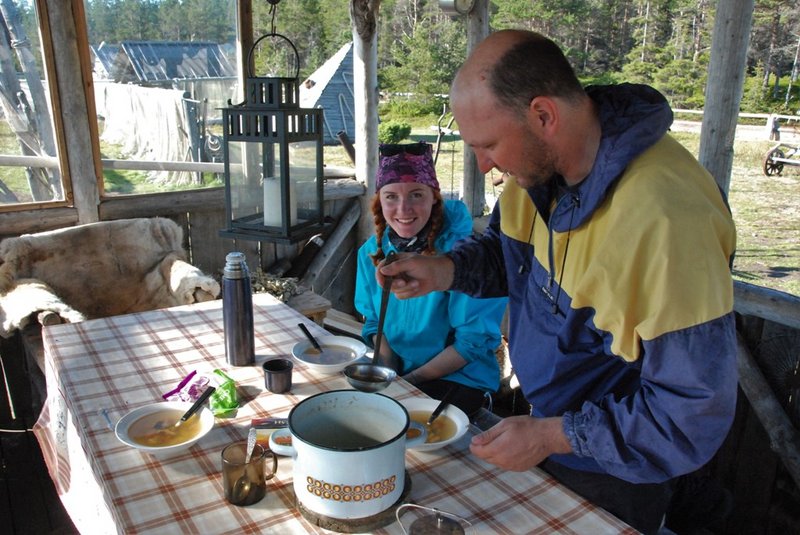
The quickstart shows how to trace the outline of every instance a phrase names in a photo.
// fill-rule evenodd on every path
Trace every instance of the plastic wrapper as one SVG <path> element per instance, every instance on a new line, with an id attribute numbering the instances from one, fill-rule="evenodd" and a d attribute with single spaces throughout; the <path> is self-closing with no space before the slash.
<path id="1" fill-rule="evenodd" d="M 238 396 L 235 382 L 221 370 L 216 369 L 212 372 L 214 379 L 218 384 L 215 392 L 211 395 L 209 406 L 215 416 L 219 417 L 227 415 L 235 411 L 239 408 Z"/>
<path id="2" fill-rule="evenodd" d="M 206 376 L 198 374 L 194 370 L 181 381 L 176 388 L 162 395 L 162 398 L 167 401 L 179 401 L 192 402 L 196 401 L 209 384 L 211 380 Z"/>
<path id="3" fill-rule="evenodd" d="M 209 407 L 213 414 L 218 417 L 226 416 L 238 409 L 239 405 L 235 382 L 221 370 L 215 370 L 209 375 L 199 374 L 194 370 L 182 380 L 176 388 L 162 395 L 163 399 L 169 401 L 181 401 L 192 402 L 196 400 L 208 386 L 215 386 L 216 390 L 212 394 L 209 400 Z"/>

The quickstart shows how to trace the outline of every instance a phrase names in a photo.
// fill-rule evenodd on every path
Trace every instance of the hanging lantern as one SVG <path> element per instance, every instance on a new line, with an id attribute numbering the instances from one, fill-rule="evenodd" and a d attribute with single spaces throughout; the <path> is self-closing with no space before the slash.
<path id="1" fill-rule="evenodd" d="M 223 153 L 227 228 L 220 231 L 222 237 L 286 243 L 294 243 L 321 232 L 324 225 L 323 200 L 323 112 L 321 108 L 305 109 L 299 107 L 299 57 L 293 43 L 285 37 L 273 32 L 258 39 L 249 51 L 247 66 L 249 76 L 245 81 L 246 101 L 223 108 Z M 267 76 L 253 76 L 254 53 L 259 45 L 268 42 L 279 45 L 260 54 L 269 71 Z M 293 76 L 275 76 L 276 67 L 287 67 Z"/>

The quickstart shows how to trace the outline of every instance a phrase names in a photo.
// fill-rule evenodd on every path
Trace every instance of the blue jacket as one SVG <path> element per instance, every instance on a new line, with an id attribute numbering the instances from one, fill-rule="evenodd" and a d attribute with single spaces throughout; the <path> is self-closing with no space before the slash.
<path id="1" fill-rule="evenodd" d="M 501 339 L 500 325 L 507 303 L 507 298 L 475 299 L 460 292 L 435 292 L 422 297 L 400 301 L 390 293 L 384 328 L 384 335 L 390 346 L 402 359 L 404 375 L 427 362 L 451 344 L 467 362 L 466 366 L 442 378 L 485 391 L 495 392 L 499 385 L 499 368 L 495 355 Z M 377 331 L 378 312 L 380 308 L 381 290 L 375 276 L 375 268 L 369 255 L 376 251 L 376 236 L 371 236 L 359 250 L 355 303 L 356 309 L 366 318 L 362 333 L 365 340 L 370 340 Z M 448 252 L 456 241 L 472 234 L 472 220 L 466 207 L 461 201 L 445 201 L 444 226 L 435 243 L 436 252 Z M 382 247 L 385 253 L 394 250 L 388 239 L 388 231 L 384 235 Z"/>
<path id="2" fill-rule="evenodd" d="M 485 234 L 467 240 L 449 253 L 457 266 L 453 288 L 481 296 L 509 295 L 509 347 L 512 364 L 535 416 L 564 416 L 563 426 L 575 454 L 553 455 L 551 459 L 576 469 L 606 473 L 634 483 L 660 482 L 697 469 L 710 460 L 723 441 L 734 417 L 737 389 L 736 341 L 730 263 L 735 249 L 735 230 L 729 209 L 712 176 L 667 132 L 673 115 L 662 95 L 650 87 L 625 84 L 611 87 L 591 87 L 586 90 L 597 106 L 603 134 L 595 164 L 588 177 L 575 187 L 549 185 L 525 190 L 507 181 Z"/>

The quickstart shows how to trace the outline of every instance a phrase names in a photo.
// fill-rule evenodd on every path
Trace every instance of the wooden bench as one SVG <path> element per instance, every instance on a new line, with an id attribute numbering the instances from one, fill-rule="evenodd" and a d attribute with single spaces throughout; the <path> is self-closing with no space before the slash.
<path id="1" fill-rule="evenodd" d="M 286 304 L 299 312 L 321 326 L 324 326 L 325 319 L 332 306 L 329 300 L 309 290 L 307 290 L 302 293 L 293 296 L 288 300 Z"/>
<path id="2" fill-rule="evenodd" d="M 353 337 L 360 340 L 363 324 L 353 315 L 331 308 L 325 317 L 323 326 L 333 334 Z"/>

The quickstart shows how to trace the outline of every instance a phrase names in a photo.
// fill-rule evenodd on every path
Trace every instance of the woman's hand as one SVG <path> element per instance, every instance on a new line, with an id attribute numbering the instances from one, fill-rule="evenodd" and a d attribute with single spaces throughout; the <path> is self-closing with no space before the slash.
<path id="1" fill-rule="evenodd" d="M 449 289 L 452 284 L 454 275 L 454 265 L 448 256 L 428 256 L 410 253 L 403 253 L 392 263 L 388 265 L 381 263 L 376 270 L 376 276 L 379 284 L 382 288 L 387 277 L 393 277 L 392 291 L 398 299 L 403 299 L 421 296 L 434 291 L 444 291 Z"/>

